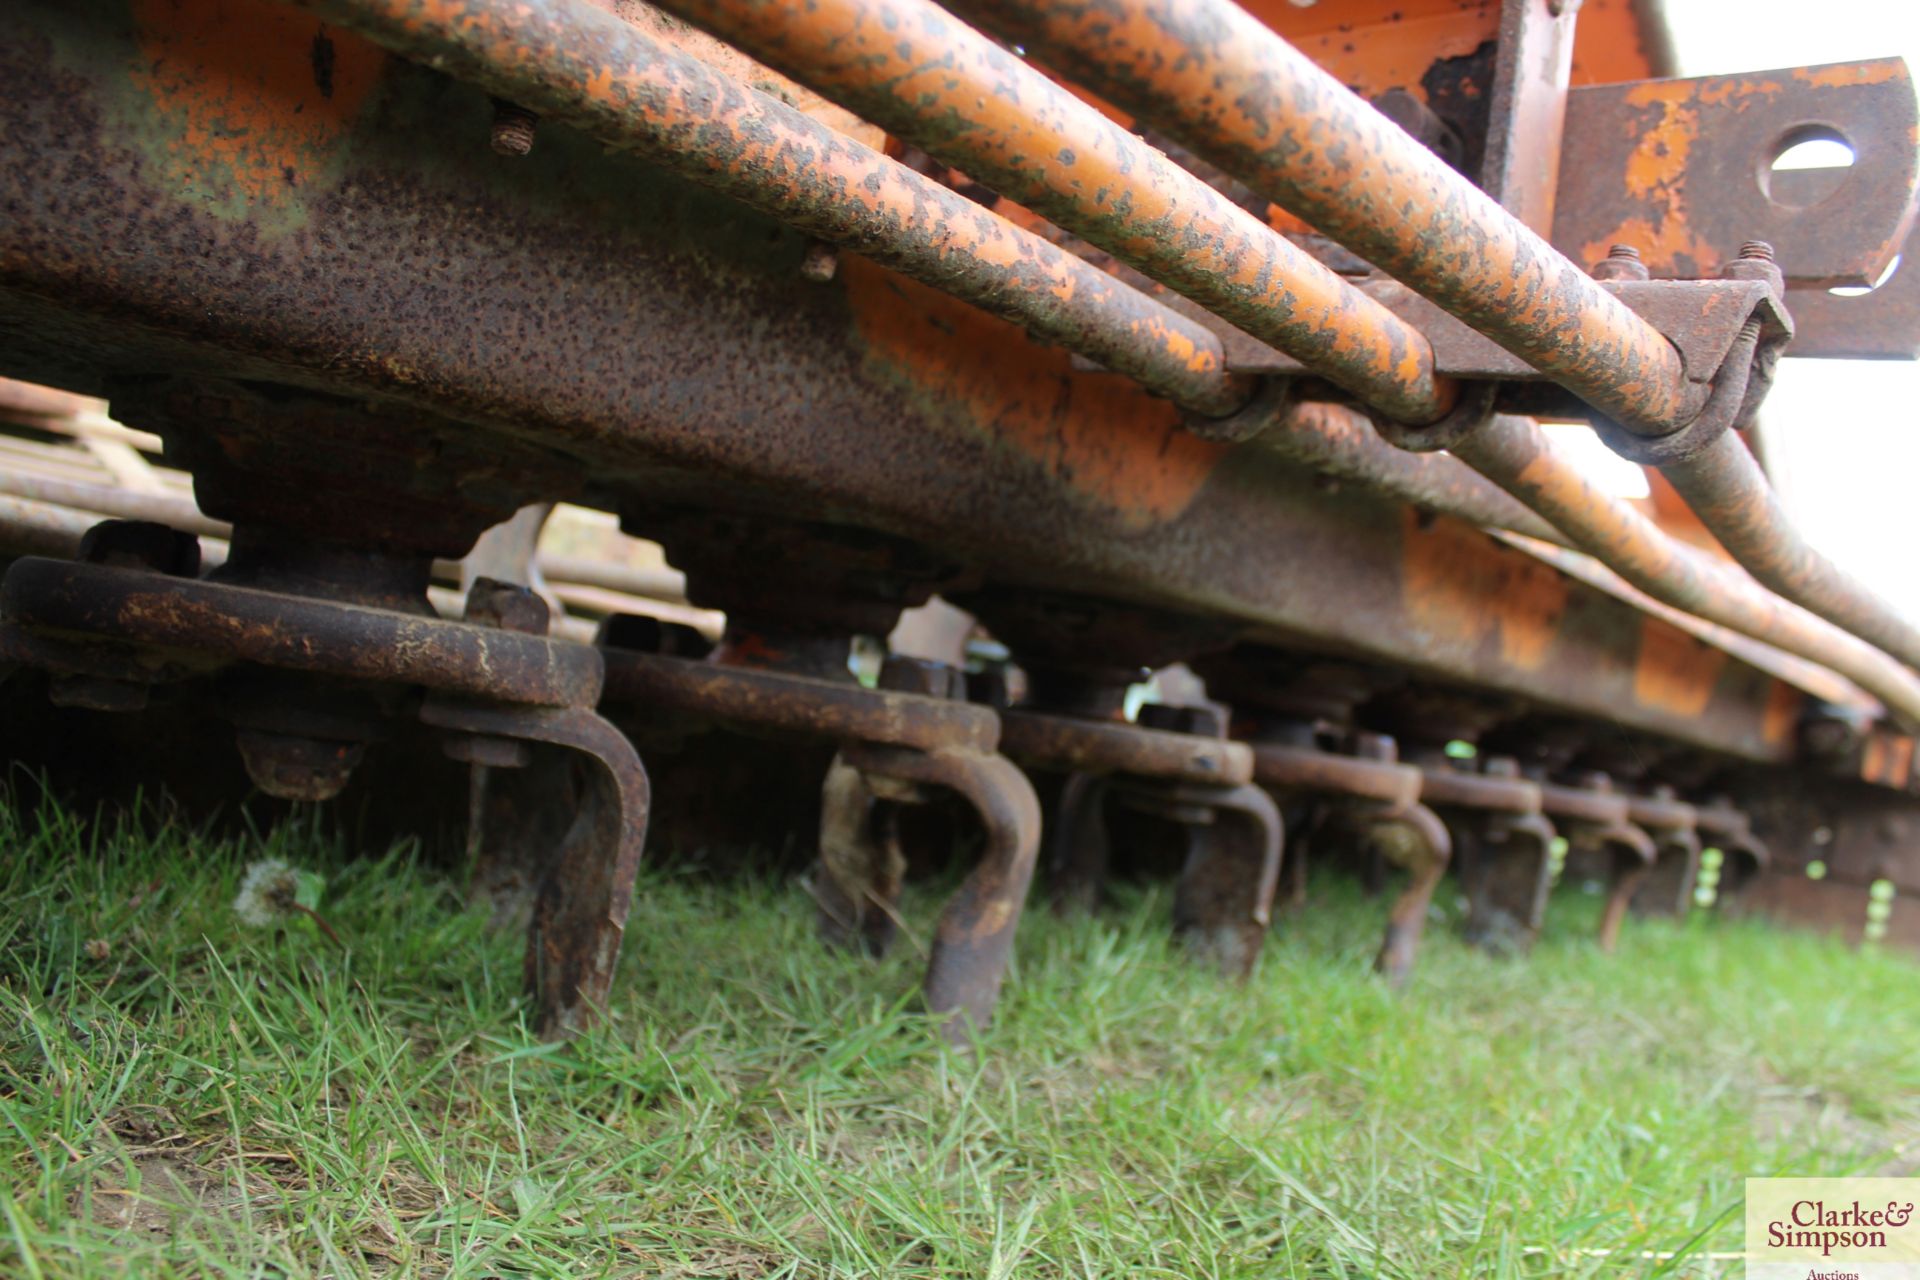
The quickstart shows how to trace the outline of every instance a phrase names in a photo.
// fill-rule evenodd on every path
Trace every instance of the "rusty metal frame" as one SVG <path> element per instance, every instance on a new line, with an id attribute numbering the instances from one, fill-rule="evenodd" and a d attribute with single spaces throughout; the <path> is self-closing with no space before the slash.
<path id="1" fill-rule="evenodd" d="M 1284 837 L 1282 818 L 1273 801 L 1253 783 L 1253 759 L 1246 745 L 1225 740 L 1223 723 L 1207 709 L 1155 706 L 1142 712 L 1165 721 L 1162 727 L 1016 707 L 1002 711 L 1001 749 L 1025 768 L 1065 777 L 1050 829 L 1050 888 L 1057 911 L 1097 906 L 1108 870 L 1111 833 L 1105 814 L 1109 799 L 1168 820 L 1185 843 L 1173 912 L 1174 932 L 1194 953 L 1232 977 L 1247 977 L 1258 957 L 1278 887 Z M 1200 731 L 1200 718 L 1215 732 Z"/>
<path id="2" fill-rule="evenodd" d="M 605 649 L 605 705 L 651 716 L 669 715 L 834 744 L 839 751 L 825 781 L 818 875 L 814 890 L 824 931 L 831 940 L 885 950 L 894 935 L 904 859 L 875 826 L 876 802 L 921 803 L 926 786 L 951 792 L 966 801 L 987 831 L 986 847 L 972 872 L 942 910 L 924 984 L 925 1000 L 949 1039 L 962 1043 L 989 1023 L 1003 978 L 1040 843 L 1040 805 L 1024 776 L 997 752 L 1002 730 L 994 711 L 926 693 L 879 688 L 773 670 L 719 665 L 624 649 Z"/>
<path id="3" fill-rule="evenodd" d="M 594 768 L 575 823 L 557 843 L 517 851 L 536 860 L 525 972 L 539 1032 L 564 1036 L 585 1027 L 605 1006 L 643 848 L 650 796 L 645 770 L 630 743 L 592 710 L 601 693 L 601 659 L 591 647 L 516 631 L 182 577 L 114 557 L 119 563 L 17 559 L 0 582 L 0 659 L 94 684 L 90 706 L 109 706 L 114 688 L 139 693 L 118 704 L 130 710 L 145 704 L 144 687 L 254 668 L 427 695 L 412 712 L 424 723 L 458 734 L 449 745 L 502 766 L 524 764 L 515 743 L 560 748 Z M 358 752 L 346 743 L 317 742 L 299 761 L 313 760 L 324 781 L 349 769 Z M 166 547 L 170 531 L 154 526 L 107 526 L 118 538 L 94 537 L 85 554 L 132 542 Z M 296 795 L 307 783 L 298 760 L 285 780 Z M 244 754 L 251 729 L 236 721 Z"/>

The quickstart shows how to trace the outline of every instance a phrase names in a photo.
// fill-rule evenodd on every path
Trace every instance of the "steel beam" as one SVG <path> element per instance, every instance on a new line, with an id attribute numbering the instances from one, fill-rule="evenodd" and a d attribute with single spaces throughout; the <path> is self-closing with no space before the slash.
<path id="1" fill-rule="evenodd" d="M 826 285 L 801 277 L 808 237 L 556 123 L 530 155 L 509 161 L 490 152 L 488 97 L 279 5 L 183 0 L 148 19 L 125 0 L 31 0 L 15 9 L 0 76 L 37 91 L 0 97 L 0 360 L 8 373 L 98 395 L 130 378 L 190 370 L 407 402 L 473 424 L 472 446 L 541 454 L 608 507 L 663 500 L 824 520 L 916 538 L 1001 583 L 1054 586 L 1234 621 L 1255 638 L 1358 658 L 1433 681 L 1760 761 L 1790 761 L 1801 696 L 1788 684 L 1466 526 L 1326 482 L 1254 442 L 1233 447 L 1192 438 L 1175 407 L 1114 376 L 1073 372 L 1066 352 L 1033 344 L 1019 329 L 853 254 Z M 327 92 L 315 76 L 315 39 L 332 49 Z"/>

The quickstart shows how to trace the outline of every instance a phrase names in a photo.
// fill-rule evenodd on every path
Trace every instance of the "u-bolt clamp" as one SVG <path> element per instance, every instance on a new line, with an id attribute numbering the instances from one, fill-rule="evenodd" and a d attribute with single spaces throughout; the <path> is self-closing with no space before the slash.
<path id="1" fill-rule="evenodd" d="M 1108 803 L 1163 818 L 1178 834 L 1182 864 L 1173 908 L 1175 934 L 1197 955 L 1235 978 L 1250 974 L 1269 924 L 1281 859 L 1283 828 L 1277 805 L 1252 782 L 1252 759 L 1245 746 L 1225 740 L 1225 718 L 1217 706 L 1143 706 L 1137 724 L 1013 708 L 1002 713 L 1001 750 L 1025 767 L 1067 775 L 1049 842 L 1056 907 L 1096 905 L 1111 861 Z"/>
<path id="2" fill-rule="evenodd" d="M 96 701 L 122 690 L 125 709 L 138 709 L 152 684 L 197 682 L 222 702 L 254 782 L 273 795 L 323 799 L 342 788 L 368 742 L 368 720 L 408 714 L 449 734 L 442 743 L 454 759 L 486 764 L 498 779 L 570 777 L 569 763 L 584 764 L 569 793 L 505 779 L 477 832 L 484 841 L 507 841 L 527 870 L 531 908 L 525 978 L 541 1035 L 565 1035 L 585 1026 L 606 1003 L 644 842 L 649 802 L 647 776 L 629 741 L 593 711 L 601 690 L 601 657 L 589 646 L 547 637 L 545 605 L 524 589 L 483 579 L 474 585 L 465 622 L 196 578 L 198 544 L 161 526 L 108 522 L 89 535 L 81 563 L 25 558 L 14 563 L 0 586 L 0 652 L 82 686 Z"/>
<path id="3" fill-rule="evenodd" d="M 1308 794 L 1329 803 L 1328 819 L 1348 829 L 1410 875 L 1410 882 L 1393 903 L 1375 968 L 1395 985 L 1403 983 L 1413 968 L 1431 900 L 1452 857 L 1452 837 L 1442 819 L 1422 801 L 1422 777 L 1419 769 L 1399 763 L 1395 742 L 1383 734 L 1357 734 L 1351 755 L 1326 751 L 1302 741 L 1252 741 L 1256 780 L 1263 786 L 1286 795 Z"/>
<path id="4" fill-rule="evenodd" d="M 910 659 L 888 659 L 877 688 L 771 670 L 725 666 L 626 650 L 606 651 L 608 702 L 703 719 L 729 727 L 833 744 L 838 748 L 824 783 L 819 855 L 811 884 L 826 939 L 878 953 L 888 949 L 898 934 L 900 896 L 906 865 L 897 827 L 900 806 L 925 803 L 937 792 L 953 793 L 969 805 L 985 830 L 985 847 L 974 869 L 943 909 L 933 941 L 924 986 L 925 999 L 950 1042 L 961 1043 L 988 1024 L 999 993 L 1036 858 L 1041 830 L 1039 803 L 1023 773 L 996 751 L 1000 727 L 993 711 L 963 702 L 964 681 L 954 668 Z"/>

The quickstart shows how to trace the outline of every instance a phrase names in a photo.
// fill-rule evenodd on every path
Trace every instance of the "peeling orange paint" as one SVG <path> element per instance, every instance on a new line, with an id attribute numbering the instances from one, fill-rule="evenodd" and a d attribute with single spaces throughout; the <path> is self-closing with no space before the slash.
<path id="1" fill-rule="evenodd" d="M 1027 456 L 1092 503 L 1112 510 L 1126 529 L 1145 529 L 1176 517 L 1191 504 L 1228 448 L 1198 439 L 1181 427 L 1177 411 L 1121 377 L 1071 373 L 1067 356 L 1059 350 L 1008 338 L 1011 326 L 852 254 L 842 258 L 840 271 L 860 334 L 873 357 L 911 372 L 916 391 L 964 422 L 982 423 L 998 442 Z"/>
<path id="2" fill-rule="evenodd" d="M 1503 662 L 1532 671 L 1544 664 L 1565 611 L 1571 589 L 1569 579 L 1544 562 L 1492 540 L 1482 531 L 1446 518 L 1424 526 L 1419 514 L 1409 509 L 1403 515 L 1402 597 L 1409 615 L 1421 629 L 1467 644 L 1496 643 Z"/>
<path id="3" fill-rule="evenodd" d="M 1634 673 L 1634 695 L 1636 702 L 1677 716 L 1692 717 L 1702 714 L 1710 704 L 1716 684 L 1729 659 L 1726 653 L 1653 616 L 1644 616 L 1641 621 L 1640 643 Z"/>
<path id="4" fill-rule="evenodd" d="M 386 54 L 360 37 L 288 7 L 255 0 L 131 0 L 140 58 L 129 70 L 130 81 L 150 93 L 156 122 L 165 132 L 160 148 L 171 179 L 215 206 L 246 214 L 279 203 L 290 188 L 312 181 L 333 156 L 387 62 Z"/>
<path id="5" fill-rule="evenodd" d="M 1660 191 L 1672 191 L 1684 182 L 1687 160 L 1699 127 L 1698 110 L 1680 100 L 1658 99 L 1662 114 L 1659 122 L 1643 134 L 1628 160 L 1624 177 L 1628 193 L 1637 198 L 1645 198 Z M 1629 101 L 1639 105 L 1652 105 L 1639 89 L 1628 95 Z"/>
<path id="6" fill-rule="evenodd" d="M 1890 83 L 1906 74 L 1897 59 L 1877 59 L 1858 63 L 1839 63 L 1821 67 L 1796 68 L 1791 73 L 1795 79 L 1812 86 L 1821 87 L 1847 87 L 1856 85 Z"/>

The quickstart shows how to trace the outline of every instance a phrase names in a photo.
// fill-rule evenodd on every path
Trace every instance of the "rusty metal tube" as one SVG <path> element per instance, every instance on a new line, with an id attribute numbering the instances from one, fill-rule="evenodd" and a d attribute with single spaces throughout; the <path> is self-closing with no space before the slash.
<path id="1" fill-rule="evenodd" d="M 1613 418 L 1651 435 L 1675 430 L 1698 412 L 1679 353 L 1667 339 L 1480 190 L 1232 0 L 1114 0 L 1101 4 L 1058 4 L 1045 0 L 961 0 L 956 9 L 1153 125 L 1413 288 Z"/>
<path id="2" fill-rule="evenodd" d="M 1907 726 L 1920 726 L 1920 676 L 1891 657 L 1673 539 L 1641 513 L 1595 489 L 1572 460 L 1531 419 L 1498 414 L 1453 449 L 1454 454 L 1568 534 L 1577 545 L 1654 599 L 1837 671 L 1877 697 Z"/>
<path id="3" fill-rule="evenodd" d="M 860 253 L 1029 329 L 1032 333 L 1134 378 L 1198 414 L 1228 413 L 1245 399 L 1246 384 L 1226 371 L 1216 336 L 1056 246 L 802 113 L 653 40 L 628 23 L 581 0 L 297 0 L 305 7 L 403 56 L 409 56 L 740 201 L 793 227 Z"/>
<path id="4" fill-rule="evenodd" d="M 1407 453 L 1384 440 L 1365 416 L 1346 407 L 1324 402 L 1296 402 L 1269 411 L 1255 445 L 1317 472 L 1395 497 L 1419 509 L 1459 519 L 1484 528 L 1499 529 L 1571 548 L 1568 536 L 1498 486 L 1445 453 Z M 1246 412 L 1258 411 L 1258 402 Z"/>
<path id="5" fill-rule="evenodd" d="M 662 7 L 712 32 L 1094 244 L 1303 363 L 1398 420 L 1431 423 L 1450 407 L 1455 388 L 1436 375 L 1430 346 L 1411 326 L 1140 138 L 928 0 L 661 0 Z"/>
<path id="6" fill-rule="evenodd" d="M 1895 656 L 1910 667 L 1920 668 L 1920 633 L 1866 587 L 1831 562 L 1798 533 L 1749 448 L 1737 433 L 1729 431 L 1691 458 L 1663 465 L 1661 470 L 1716 539 L 1754 578 L 1780 595 Z"/>

